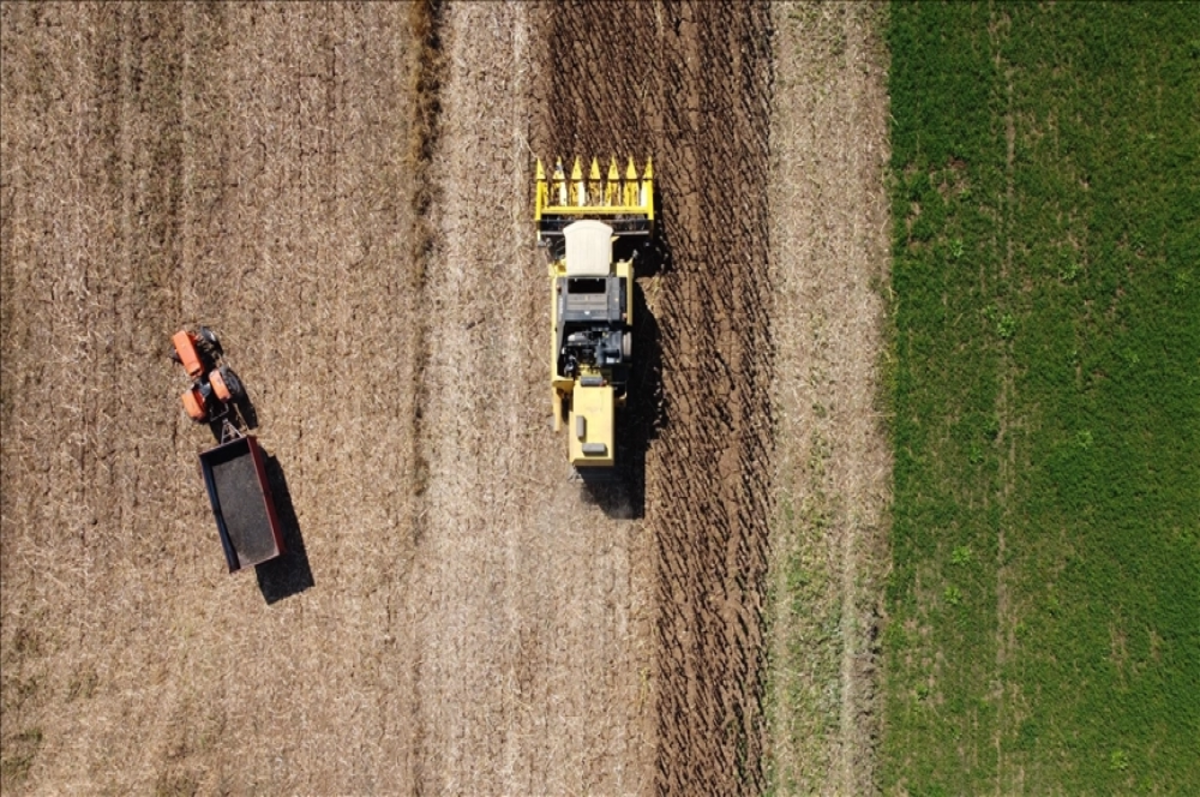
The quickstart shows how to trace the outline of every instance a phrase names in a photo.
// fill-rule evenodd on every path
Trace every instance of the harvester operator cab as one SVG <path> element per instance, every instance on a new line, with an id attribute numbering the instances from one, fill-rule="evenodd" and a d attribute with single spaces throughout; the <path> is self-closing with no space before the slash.
<path id="1" fill-rule="evenodd" d="M 612 227 L 597 220 L 580 220 L 564 228 L 566 274 L 556 279 L 557 308 L 556 349 L 558 356 L 558 371 L 562 376 L 573 379 L 579 376 L 583 365 L 589 371 L 604 369 L 610 373 L 611 382 L 619 395 L 623 393 L 631 350 L 631 337 L 627 328 L 629 297 L 627 280 L 612 272 Z"/>

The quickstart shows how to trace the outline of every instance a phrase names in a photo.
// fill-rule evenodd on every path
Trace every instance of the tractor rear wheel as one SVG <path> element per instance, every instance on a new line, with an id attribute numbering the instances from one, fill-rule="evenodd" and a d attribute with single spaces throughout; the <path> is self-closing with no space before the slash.
<path id="1" fill-rule="evenodd" d="M 228 366 L 222 366 L 210 374 L 210 383 L 216 396 L 223 402 L 240 399 L 244 396 L 244 390 L 238 378 Z"/>

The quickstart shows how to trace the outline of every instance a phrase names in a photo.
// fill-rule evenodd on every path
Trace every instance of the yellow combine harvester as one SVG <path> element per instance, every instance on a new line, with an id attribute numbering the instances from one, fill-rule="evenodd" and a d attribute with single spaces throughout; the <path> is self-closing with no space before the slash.
<path id="1" fill-rule="evenodd" d="M 640 176 L 631 156 L 623 176 L 614 157 L 603 179 L 598 161 L 593 159 L 586 179 L 578 157 L 574 162 L 569 180 L 559 159 L 549 179 L 541 161 L 537 161 L 535 213 L 539 244 L 550 249 L 551 309 L 551 347 L 550 370 L 555 431 L 567 420 L 570 464 L 582 475 L 596 474 L 615 465 L 614 412 L 625 404 L 632 356 L 634 265 L 638 242 L 649 242 L 654 223 L 653 168 L 648 159 Z"/>

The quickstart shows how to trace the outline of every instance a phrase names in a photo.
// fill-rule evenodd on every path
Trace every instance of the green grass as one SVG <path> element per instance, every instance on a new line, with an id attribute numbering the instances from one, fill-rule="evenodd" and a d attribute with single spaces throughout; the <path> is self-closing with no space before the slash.
<path id="1" fill-rule="evenodd" d="M 888 792 L 920 794 L 1030 793 L 1037 794 L 1186 793 L 1200 783 L 1200 15 L 1191 4 L 1056 4 L 895 4 L 890 18 L 894 247 L 894 566 L 888 591 L 884 784 Z"/>

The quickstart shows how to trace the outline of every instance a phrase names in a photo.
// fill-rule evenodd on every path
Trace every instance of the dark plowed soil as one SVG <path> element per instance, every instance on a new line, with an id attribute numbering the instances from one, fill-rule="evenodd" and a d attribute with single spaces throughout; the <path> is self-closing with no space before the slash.
<path id="1" fill-rule="evenodd" d="M 762 610 L 765 584 L 771 442 L 769 286 L 766 282 L 768 133 L 770 79 L 768 10 L 764 4 L 668 3 L 628 5 L 617 15 L 609 3 L 577 2 L 543 9 L 536 30 L 544 62 L 538 64 L 538 107 L 533 147 L 538 153 L 654 156 L 660 197 L 660 246 L 654 263 L 642 264 L 640 284 L 651 316 L 637 336 L 642 363 L 651 362 L 654 373 L 642 372 L 642 384 L 661 388 L 637 394 L 630 412 L 633 435 L 647 441 L 644 468 L 646 519 L 656 538 L 658 740 L 655 783 L 661 792 L 684 794 L 750 792 L 761 787 Z"/>

